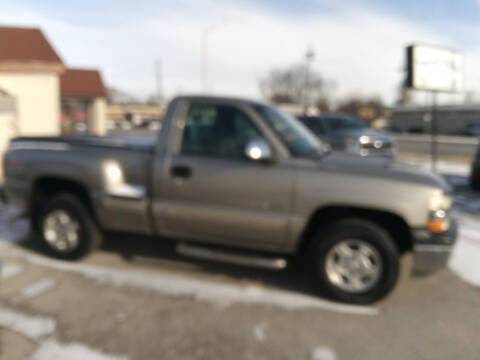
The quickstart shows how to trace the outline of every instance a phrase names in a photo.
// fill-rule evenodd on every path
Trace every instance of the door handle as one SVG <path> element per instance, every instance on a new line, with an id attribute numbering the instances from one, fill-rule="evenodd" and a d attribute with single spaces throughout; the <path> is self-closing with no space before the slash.
<path id="1" fill-rule="evenodd" d="M 192 176 L 192 170 L 189 166 L 177 165 L 178 166 L 173 166 L 171 169 L 171 174 L 173 177 L 188 178 Z"/>

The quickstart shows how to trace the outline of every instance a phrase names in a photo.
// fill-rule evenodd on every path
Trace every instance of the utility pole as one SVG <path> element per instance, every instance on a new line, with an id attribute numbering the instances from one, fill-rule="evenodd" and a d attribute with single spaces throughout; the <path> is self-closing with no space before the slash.
<path id="1" fill-rule="evenodd" d="M 310 100 L 310 84 L 309 80 L 310 74 L 310 67 L 312 62 L 313 62 L 315 55 L 315 53 L 312 47 L 310 46 L 307 51 L 305 55 L 305 80 L 303 96 L 303 110 L 304 114 L 306 114 L 309 106 Z"/>
<path id="2" fill-rule="evenodd" d="M 208 40 L 209 28 L 205 28 L 202 30 L 201 37 L 201 62 L 200 66 L 201 80 L 200 78 L 201 86 L 201 91 L 202 93 L 206 93 L 208 89 L 207 80 L 208 82 Z"/>
<path id="3" fill-rule="evenodd" d="M 158 105 L 161 106 L 163 105 L 163 78 L 162 59 L 158 57 L 155 61 L 156 84 L 157 100 Z"/>
<path id="4" fill-rule="evenodd" d="M 431 162 L 432 172 L 436 172 L 437 168 L 438 152 L 438 145 L 437 141 L 438 129 L 438 120 L 437 97 L 437 91 L 431 91 L 432 101 L 432 105 L 431 128 Z"/>

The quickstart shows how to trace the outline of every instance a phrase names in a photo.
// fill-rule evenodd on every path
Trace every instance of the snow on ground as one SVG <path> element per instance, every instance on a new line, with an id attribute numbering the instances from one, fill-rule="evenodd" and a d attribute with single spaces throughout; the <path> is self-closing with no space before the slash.
<path id="1" fill-rule="evenodd" d="M 0 326 L 11 330 L 21 334 L 27 338 L 36 341 L 40 340 L 50 335 L 55 331 L 56 325 L 54 320 L 49 318 L 37 316 L 31 316 L 0 306 Z"/>
<path id="2" fill-rule="evenodd" d="M 436 171 L 443 175 L 451 175 L 465 178 L 469 176 L 470 172 L 470 164 L 466 164 L 441 160 L 436 162 Z M 429 159 L 403 159 L 402 161 L 410 164 L 419 166 L 426 170 L 431 170 L 432 166 Z"/>
<path id="3" fill-rule="evenodd" d="M 311 354 L 310 359 L 313 360 L 335 360 L 336 358 L 335 352 L 330 348 L 328 347 L 322 346 L 314 349 Z"/>
<path id="4" fill-rule="evenodd" d="M 24 267 L 18 264 L 12 263 L 10 264 L 5 264 L 7 265 L 0 264 L 0 278 L 1 280 L 5 280 L 18 274 L 22 272 Z"/>
<path id="5" fill-rule="evenodd" d="M 27 359 L 32 360 L 79 360 L 83 359 L 96 360 L 126 360 L 126 357 L 122 357 L 107 355 L 90 348 L 85 345 L 76 343 L 64 344 L 57 342 L 54 337 L 54 333 L 56 328 L 56 323 L 54 319 L 46 317 L 33 316 L 0 306 L 0 327 L 5 328 L 20 334 L 29 339 L 36 342 L 37 346 L 32 355 Z"/>
<path id="6" fill-rule="evenodd" d="M 459 277 L 475 286 L 480 286 L 480 222 L 466 219 L 462 220 L 460 218 L 459 238 L 453 252 L 449 265 L 450 269 L 456 273 Z"/>
<path id="7" fill-rule="evenodd" d="M 90 348 L 82 344 L 73 343 L 71 344 L 62 344 L 50 338 L 49 340 L 42 342 L 28 359 L 29 360 L 82 360 L 86 359 L 91 360 L 126 360 L 127 357 L 114 356 L 101 353 Z"/>
<path id="8" fill-rule="evenodd" d="M 55 287 L 55 282 L 54 280 L 50 278 L 45 278 L 47 279 L 42 279 L 25 287 L 21 292 L 23 297 L 28 298 L 32 298 L 50 290 Z"/>

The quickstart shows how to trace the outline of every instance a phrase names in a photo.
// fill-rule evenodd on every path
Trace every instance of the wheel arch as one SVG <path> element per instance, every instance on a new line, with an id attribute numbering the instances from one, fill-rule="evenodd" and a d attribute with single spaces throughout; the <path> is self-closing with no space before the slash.
<path id="1" fill-rule="evenodd" d="M 33 181 L 29 198 L 29 211 L 32 221 L 32 226 L 37 227 L 34 220 L 37 217 L 43 205 L 54 196 L 63 193 L 74 195 L 84 204 L 98 226 L 99 222 L 94 209 L 92 198 L 87 187 L 80 181 L 66 177 L 56 176 L 42 176 L 37 178 Z"/>
<path id="2" fill-rule="evenodd" d="M 309 218 L 306 226 L 301 234 L 298 244 L 297 251 L 300 254 L 304 254 L 307 250 L 310 242 L 314 235 L 319 229 L 335 222 L 349 218 L 357 218 L 367 220 L 385 229 L 393 239 L 401 254 L 413 250 L 413 241 L 408 224 L 401 216 L 392 212 L 376 209 L 365 208 L 352 206 L 333 205 L 319 208 L 314 211 Z"/>

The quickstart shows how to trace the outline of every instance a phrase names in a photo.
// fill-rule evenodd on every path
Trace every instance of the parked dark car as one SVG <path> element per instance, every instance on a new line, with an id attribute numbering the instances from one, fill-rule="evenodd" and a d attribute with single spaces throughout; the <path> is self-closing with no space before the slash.
<path id="1" fill-rule="evenodd" d="M 400 124 L 396 124 L 394 123 L 386 126 L 383 130 L 392 133 L 406 133 L 408 132 L 408 128 L 405 126 Z"/>
<path id="2" fill-rule="evenodd" d="M 466 125 L 465 126 L 461 132 L 461 135 L 468 136 L 474 136 L 479 137 L 480 135 L 480 123 L 470 123 Z"/>
<path id="3" fill-rule="evenodd" d="M 476 191 L 480 191 L 480 146 L 479 146 L 475 155 L 474 159 L 472 163 L 470 175 L 470 185 L 472 189 Z"/>
<path id="4" fill-rule="evenodd" d="M 362 156 L 376 156 L 393 157 L 395 153 L 395 148 L 393 138 L 386 133 L 372 129 L 360 120 L 350 116 L 335 114 L 330 115 L 312 116 L 299 116 L 298 119 L 302 122 L 314 133 L 322 140 L 328 142 L 333 150 L 340 150 L 358 154 Z"/>

